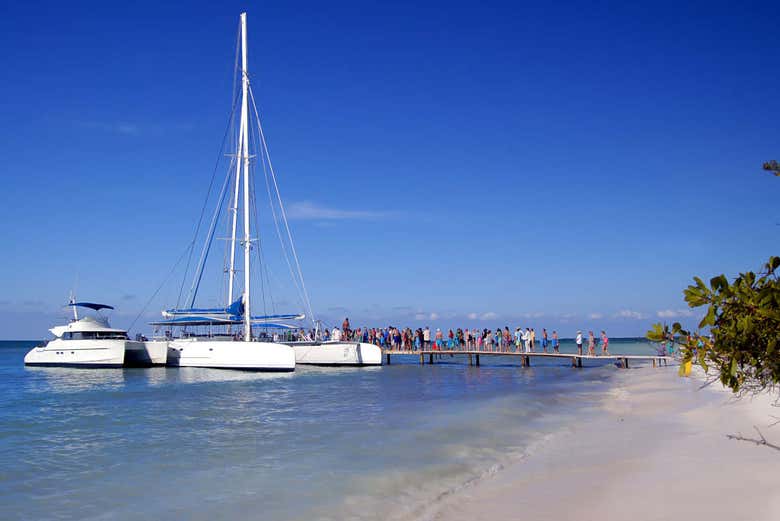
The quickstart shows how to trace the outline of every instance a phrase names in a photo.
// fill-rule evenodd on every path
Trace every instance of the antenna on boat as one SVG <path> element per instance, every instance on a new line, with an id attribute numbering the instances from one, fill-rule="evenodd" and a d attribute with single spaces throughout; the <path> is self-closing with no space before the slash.
<path id="1" fill-rule="evenodd" d="M 75 304 L 75 299 L 73 290 L 71 290 L 69 298 L 69 304 L 72 309 L 73 313 L 73 319 L 74 321 L 78 321 L 78 319 L 77 306 L 73 305 Z"/>

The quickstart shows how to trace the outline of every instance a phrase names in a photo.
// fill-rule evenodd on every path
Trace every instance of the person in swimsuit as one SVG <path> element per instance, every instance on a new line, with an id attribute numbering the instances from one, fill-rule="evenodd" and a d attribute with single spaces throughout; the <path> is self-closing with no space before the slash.
<path id="1" fill-rule="evenodd" d="M 543 352 L 547 354 L 548 339 L 548 335 L 546 329 L 547 328 L 543 328 L 542 339 L 542 344 Z"/>
<path id="2" fill-rule="evenodd" d="M 588 346 L 588 355 L 593 356 L 595 356 L 595 337 L 593 333 L 593 331 L 589 331 Z"/>
<path id="3" fill-rule="evenodd" d="M 555 353 L 559 353 L 559 340 L 558 336 L 557 331 L 554 330 L 552 334 L 552 346 Z"/>
<path id="4" fill-rule="evenodd" d="M 609 340 L 604 330 L 601 331 L 602 355 L 609 355 L 608 347 L 609 341 Z"/>

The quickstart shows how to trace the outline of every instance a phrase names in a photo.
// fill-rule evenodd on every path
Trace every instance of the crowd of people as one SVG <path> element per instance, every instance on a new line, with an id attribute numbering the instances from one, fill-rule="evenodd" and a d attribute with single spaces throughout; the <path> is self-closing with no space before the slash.
<path id="1" fill-rule="evenodd" d="M 438 328 L 434 332 L 429 327 L 413 329 L 409 327 L 399 328 L 392 326 L 381 328 L 361 327 L 353 330 L 347 317 L 340 328 L 335 327 L 330 330 L 324 329 L 321 336 L 323 340 L 348 341 L 356 341 L 374 344 L 384 349 L 413 351 L 420 350 L 469 350 L 503 352 L 536 352 L 540 346 L 541 352 L 560 353 L 560 339 L 556 329 L 548 334 L 547 328 L 543 328 L 538 338 L 535 329 L 517 327 L 513 332 L 507 327 L 494 329 L 463 328 L 449 329 L 446 333 Z M 582 331 L 578 331 L 575 338 L 578 354 L 596 356 L 598 349 L 602 355 L 609 355 L 609 339 L 603 329 L 597 338 L 593 331 L 588 332 L 586 353 L 584 350 L 584 339 Z M 314 338 L 316 332 L 310 332 L 309 337 Z"/>

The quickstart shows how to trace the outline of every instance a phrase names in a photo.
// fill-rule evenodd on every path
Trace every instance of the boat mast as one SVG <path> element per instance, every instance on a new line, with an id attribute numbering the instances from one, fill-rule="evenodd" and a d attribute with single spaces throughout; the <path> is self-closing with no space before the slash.
<path id="1" fill-rule="evenodd" d="M 245 12 L 240 15 L 241 27 L 242 69 L 242 99 L 240 132 L 241 144 L 241 158 L 244 172 L 243 181 L 244 261 L 244 316 L 245 322 L 244 341 L 251 341 L 252 337 L 251 326 L 250 292 L 250 256 L 251 251 L 249 209 L 250 201 L 249 192 L 250 188 L 249 177 L 248 132 L 248 92 L 247 53 L 246 18 Z"/>
<path id="2" fill-rule="evenodd" d="M 237 230 L 237 216 L 240 190 L 241 170 L 242 161 L 241 160 L 241 149 L 243 137 L 243 127 L 239 129 L 238 148 L 236 158 L 235 186 L 234 191 L 233 203 L 230 209 L 232 213 L 232 230 L 230 242 L 230 262 L 229 273 L 228 296 L 226 307 L 232 304 L 233 300 L 235 273 L 235 261 Z"/>

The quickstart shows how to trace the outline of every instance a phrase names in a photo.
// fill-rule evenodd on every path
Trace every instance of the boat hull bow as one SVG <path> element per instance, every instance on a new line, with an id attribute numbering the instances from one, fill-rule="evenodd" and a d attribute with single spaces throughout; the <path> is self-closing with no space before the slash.
<path id="1" fill-rule="evenodd" d="M 295 349 L 296 363 L 307 365 L 334 366 L 373 366 L 382 364 L 382 353 L 379 347 L 369 343 L 333 341 L 335 342 L 294 342 L 289 344 Z"/>
<path id="2" fill-rule="evenodd" d="M 121 368 L 124 363 L 126 341 L 119 339 L 93 340 L 69 340 L 55 339 L 43 345 L 34 347 L 24 356 L 24 365 L 31 366 L 67 367 L 101 368 Z"/>
<path id="3" fill-rule="evenodd" d="M 227 340 L 182 339 L 169 342 L 168 349 L 167 365 L 178 367 L 194 367 L 271 372 L 289 372 L 295 370 L 295 354 L 292 348 L 286 345 L 267 342 L 250 342 Z"/>

